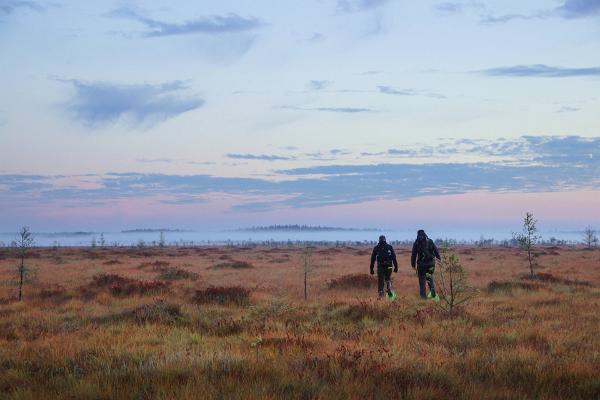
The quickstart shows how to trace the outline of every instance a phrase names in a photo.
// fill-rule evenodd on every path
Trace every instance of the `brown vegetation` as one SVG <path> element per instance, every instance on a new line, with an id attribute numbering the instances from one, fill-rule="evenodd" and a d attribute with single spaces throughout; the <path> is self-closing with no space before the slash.
<path id="1" fill-rule="evenodd" d="M 433 302 L 418 299 L 417 279 L 409 265 L 409 248 L 398 248 L 400 272 L 394 275 L 394 287 L 399 297 L 393 302 L 376 300 L 375 279 L 368 274 L 370 249 L 366 247 L 342 248 L 321 268 L 314 268 L 309 275 L 310 301 L 303 300 L 303 268 L 297 259 L 304 249 L 225 248 L 173 249 L 95 249 L 96 259 L 83 249 L 34 249 L 35 258 L 25 260 L 37 272 L 36 281 L 26 282 L 24 300 L 18 303 L 16 286 L 0 285 L 0 398 L 13 399 L 140 399 L 193 399 L 197 398 L 258 399 L 300 398 L 307 399 L 434 399 L 595 399 L 600 397 L 599 358 L 600 251 L 566 248 L 542 249 L 534 278 L 524 277 L 523 260 L 513 248 L 457 248 L 471 284 L 482 292 L 458 312 L 451 315 L 438 311 Z M 242 253 L 252 268 L 213 268 L 216 258 L 227 254 L 230 263 Z M 0 281 L 14 280 L 16 257 L 0 258 Z M 327 249 L 313 249 L 316 258 L 333 254 Z M 149 258 L 140 266 L 140 254 Z"/>

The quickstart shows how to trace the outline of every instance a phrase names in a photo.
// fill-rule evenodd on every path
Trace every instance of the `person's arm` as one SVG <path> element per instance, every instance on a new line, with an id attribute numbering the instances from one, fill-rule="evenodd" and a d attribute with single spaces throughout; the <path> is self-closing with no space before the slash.
<path id="1" fill-rule="evenodd" d="M 435 257 L 439 260 L 441 260 L 440 254 L 437 247 L 433 241 L 432 239 L 432 241 L 433 249 Z"/>
<path id="2" fill-rule="evenodd" d="M 411 258 L 411 265 L 413 269 L 416 267 L 417 249 L 417 244 L 415 241 L 413 244 Z"/>
<path id="3" fill-rule="evenodd" d="M 390 246 L 392 257 L 392 259 L 394 267 L 394 272 L 398 272 L 398 264 L 395 252 L 392 246 Z"/>
<path id="4" fill-rule="evenodd" d="M 372 252 L 370 264 L 370 272 L 373 276 L 374 272 L 374 264 L 376 259 L 377 251 L 377 246 L 375 246 Z"/>

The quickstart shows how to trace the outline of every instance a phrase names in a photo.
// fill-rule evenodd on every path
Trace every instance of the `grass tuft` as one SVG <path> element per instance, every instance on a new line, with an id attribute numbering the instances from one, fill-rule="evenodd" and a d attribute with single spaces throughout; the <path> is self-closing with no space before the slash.
<path id="1" fill-rule="evenodd" d="M 232 260 L 234 261 L 216 264 L 209 268 L 216 270 L 223 269 L 251 269 L 255 267 L 250 263 L 245 261 L 240 261 Z"/>
<path id="2" fill-rule="evenodd" d="M 197 273 L 189 271 L 176 267 L 168 267 L 163 269 L 162 269 L 159 275 L 160 279 L 169 281 L 178 280 L 188 279 L 194 281 L 195 281 L 200 277 Z"/>
<path id="3" fill-rule="evenodd" d="M 350 274 L 334 279 L 328 283 L 327 287 L 330 289 L 366 289 L 374 287 L 376 285 L 376 281 L 370 276 L 366 274 Z"/>
<path id="4" fill-rule="evenodd" d="M 249 304 L 251 291 L 249 289 L 238 286 L 233 286 L 231 287 L 210 287 L 206 289 L 197 290 L 192 299 L 194 303 L 199 304 L 217 303 L 220 304 L 230 304 L 245 305 Z"/>

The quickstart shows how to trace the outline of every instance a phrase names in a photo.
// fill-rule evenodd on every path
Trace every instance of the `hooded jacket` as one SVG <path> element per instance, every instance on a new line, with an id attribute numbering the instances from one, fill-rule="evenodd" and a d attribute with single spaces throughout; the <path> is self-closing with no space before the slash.
<path id="1" fill-rule="evenodd" d="M 398 268 L 398 264 L 395 253 L 393 247 L 384 241 L 380 241 L 374 248 L 371 257 L 370 267 L 372 271 L 376 260 L 377 261 L 378 269 L 383 269 L 386 262 L 391 262 L 396 269 Z"/>
<path id="2" fill-rule="evenodd" d="M 429 238 L 427 236 L 424 231 L 420 230 L 414 243 L 412 249 L 411 260 L 411 264 L 414 269 L 415 266 L 422 267 L 430 267 L 435 266 L 435 259 L 441 259 L 438 249 L 434 242 Z"/>

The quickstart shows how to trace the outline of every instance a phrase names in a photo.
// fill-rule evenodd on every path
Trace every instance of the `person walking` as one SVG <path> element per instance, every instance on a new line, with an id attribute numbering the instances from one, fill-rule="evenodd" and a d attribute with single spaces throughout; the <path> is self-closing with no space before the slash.
<path id="1" fill-rule="evenodd" d="M 378 298 L 384 298 L 384 288 L 386 289 L 388 298 L 393 300 L 396 296 L 392 289 L 392 284 L 391 277 L 392 271 L 398 273 L 398 265 L 395 252 L 392 246 L 386 242 L 386 236 L 380 235 L 378 244 L 374 248 L 371 256 L 370 269 L 371 276 L 375 273 L 374 269 L 375 261 L 377 261 L 378 293 Z"/>
<path id="2" fill-rule="evenodd" d="M 412 247 L 411 262 L 412 269 L 416 269 L 419 281 L 419 292 L 421 299 L 430 298 L 436 301 L 439 301 L 439 297 L 436 293 L 433 275 L 434 274 L 436 259 L 441 260 L 439 252 L 433 240 L 430 239 L 426 234 L 424 230 L 418 230 L 416 239 Z M 426 296 L 426 281 L 430 291 Z"/>

